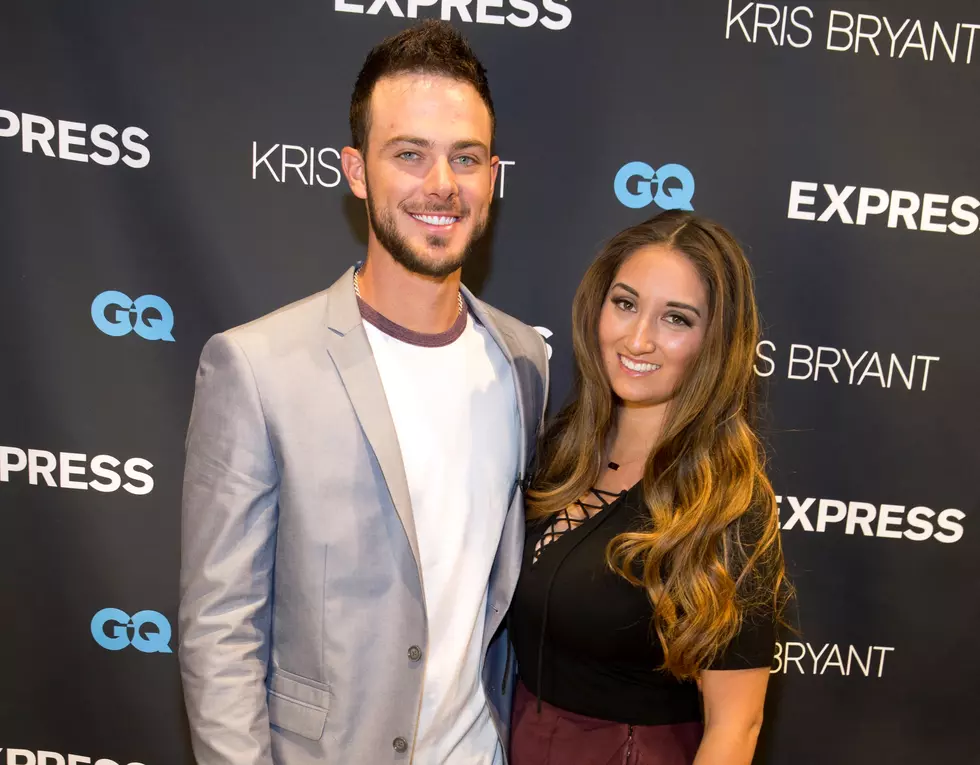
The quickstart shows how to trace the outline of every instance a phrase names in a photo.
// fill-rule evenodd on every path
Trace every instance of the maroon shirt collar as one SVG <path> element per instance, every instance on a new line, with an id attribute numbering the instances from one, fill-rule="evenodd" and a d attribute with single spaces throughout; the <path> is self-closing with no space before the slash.
<path id="1" fill-rule="evenodd" d="M 448 330 L 440 333 L 423 333 L 412 330 L 395 323 L 378 312 L 358 296 L 357 301 L 361 317 L 382 332 L 400 341 L 413 345 L 424 347 L 442 347 L 450 344 L 459 338 L 465 330 L 467 321 L 468 309 L 464 301 L 464 310 L 460 312 L 453 324 Z"/>

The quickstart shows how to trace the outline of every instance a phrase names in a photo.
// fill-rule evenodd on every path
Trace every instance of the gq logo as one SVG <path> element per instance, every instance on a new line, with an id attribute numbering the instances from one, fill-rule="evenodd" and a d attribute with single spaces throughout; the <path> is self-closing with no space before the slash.
<path id="1" fill-rule="evenodd" d="M 106 335 L 117 337 L 123 336 L 133 331 L 145 340 L 160 340 L 173 342 L 174 315 L 170 305 L 160 297 L 153 295 L 145 295 L 133 301 L 126 294 L 116 291 L 106 291 L 97 296 L 91 305 L 91 316 L 97 328 Z"/>
<path id="2" fill-rule="evenodd" d="M 621 204 L 633 209 L 639 209 L 654 203 L 664 210 L 693 210 L 691 203 L 695 188 L 694 177 L 687 168 L 678 164 L 666 164 L 656 170 L 644 162 L 635 161 L 625 164 L 618 172 L 614 181 L 614 191 Z M 666 189 L 668 180 L 680 181 L 680 188 Z M 652 192 L 654 184 L 657 185 L 656 195 Z"/>
<path id="3" fill-rule="evenodd" d="M 172 653 L 169 643 L 171 639 L 172 632 L 170 624 L 162 614 L 149 610 L 140 611 L 131 617 L 123 611 L 113 608 L 107 608 L 99 611 L 93 618 L 91 624 L 91 633 L 96 642 L 106 650 L 119 651 L 130 645 L 144 653 Z"/>

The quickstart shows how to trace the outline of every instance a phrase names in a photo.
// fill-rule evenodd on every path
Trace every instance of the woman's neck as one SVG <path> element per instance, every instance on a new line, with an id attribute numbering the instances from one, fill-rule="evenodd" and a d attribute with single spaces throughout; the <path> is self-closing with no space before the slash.
<path id="1" fill-rule="evenodd" d="M 617 410 L 615 426 L 607 450 L 608 457 L 613 460 L 632 461 L 645 458 L 660 439 L 666 411 L 666 404 L 639 407 L 620 404 Z"/>

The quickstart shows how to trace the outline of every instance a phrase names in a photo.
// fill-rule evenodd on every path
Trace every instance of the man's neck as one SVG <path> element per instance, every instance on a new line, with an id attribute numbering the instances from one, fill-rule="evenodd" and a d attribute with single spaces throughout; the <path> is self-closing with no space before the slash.
<path id="1" fill-rule="evenodd" d="M 452 327 L 458 315 L 458 298 L 460 279 L 459 269 L 442 280 L 413 273 L 394 260 L 386 251 L 372 253 L 369 249 L 368 256 L 358 275 L 358 285 L 361 299 L 392 322 L 419 333 L 433 334 L 445 332 Z"/>

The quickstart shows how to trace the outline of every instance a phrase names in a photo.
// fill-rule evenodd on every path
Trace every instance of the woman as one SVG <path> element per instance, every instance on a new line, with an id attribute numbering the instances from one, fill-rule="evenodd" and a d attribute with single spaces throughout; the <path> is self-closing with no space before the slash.
<path id="1" fill-rule="evenodd" d="M 787 596 L 774 493 L 764 472 L 763 453 L 753 429 L 753 363 L 759 332 L 750 268 L 734 239 L 718 225 L 689 213 L 668 212 L 617 234 L 590 268 L 576 294 L 573 310 L 573 337 L 576 365 L 573 398 L 546 430 L 539 447 L 538 466 L 528 496 L 529 522 L 523 565 L 510 617 L 519 673 L 511 737 L 511 765 L 686 765 L 748 765 L 753 757 L 775 643 L 775 628 Z"/>

